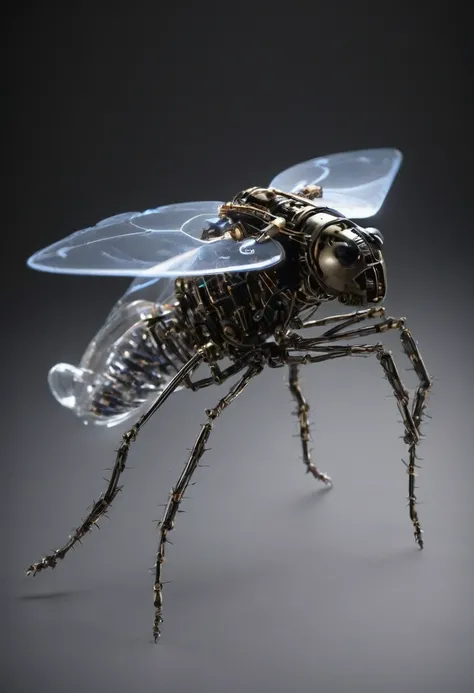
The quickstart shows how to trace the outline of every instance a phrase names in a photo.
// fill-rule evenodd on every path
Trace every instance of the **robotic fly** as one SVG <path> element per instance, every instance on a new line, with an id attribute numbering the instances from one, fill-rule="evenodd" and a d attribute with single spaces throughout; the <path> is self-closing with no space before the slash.
<path id="1" fill-rule="evenodd" d="M 180 389 L 197 390 L 241 376 L 214 408 L 206 410 L 207 421 L 201 428 L 184 467 L 168 499 L 159 528 L 159 542 L 155 565 L 153 634 L 155 643 L 160 635 L 163 601 L 163 568 L 167 541 L 184 495 L 203 454 L 216 419 L 265 367 L 289 369 L 289 388 L 296 402 L 304 462 L 309 473 L 328 486 L 332 481 L 312 460 L 309 448 L 309 406 L 299 385 L 299 366 L 349 356 L 375 356 L 392 389 L 404 424 L 404 441 L 408 447 L 408 507 L 417 545 L 423 549 L 422 531 L 416 506 L 415 481 L 420 428 L 432 380 L 404 318 L 386 317 L 382 304 L 387 288 L 382 235 L 376 228 L 364 228 L 354 221 L 375 215 L 380 209 L 400 167 L 403 155 L 396 149 L 380 148 L 334 154 L 300 163 L 278 174 L 267 188 L 251 187 L 237 194 L 231 202 L 188 202 L 117 215 L 73 234 L 33 255 L 27 262 L 34 269 L 59 273 L 135 277 L 130 287 L 115 306 L 85 352 L 78 368 L 61 362 L 48 373 L 51 390 L 60 403 L 75 412 L 84 422 L 110 427 L 141 413 L 129 430 L 123 434 L 107 489 L 61 548 L 28 567 L 27 575 L 55 567 L 107 512 L 118 493 L 132 441 L 170 395 Z M 398 329 L 402 347 L 419 381 L 411 402 L 392 355 L 382 344 L 348 343 L 355 339 L 383 333 Z M 354 310 L 318 320 L 312 317 L 320 306 L 335 299 Z M 196 369 L 205 363 L 210 372 L 206 378 L 195 378 Z M 299 332 L 319 327 L 320 335 L 307 337 Z M 363 327 L 358 323 L 376 321 Z"/>

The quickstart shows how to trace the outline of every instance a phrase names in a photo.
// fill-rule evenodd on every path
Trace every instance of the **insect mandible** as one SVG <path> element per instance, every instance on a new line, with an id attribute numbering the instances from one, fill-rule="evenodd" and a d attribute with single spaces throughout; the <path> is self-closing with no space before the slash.
<path id="1" fill-rule="evenodd" d="M 394 148 L 379 148 L 330 155 L 295 165 L 276 176 L 267 188 L 253 187 L 238 193 L 231 202 L 188 202 L 117 215 L 73 234 L 33 255 L 28 261 L 30 267 L 48 272 L 135 277 L 131 285 L 115 306 L 85 352 L 78 368 L 61 362 L 48 373 L 51 390 L 60 403 L 75 412 L 84 422 L 111 427 L 134 415 L 139 416 L 131 428 L 123 434 L 107 489 L 63 546 L 29 566 L 27 575 L 55 567 L 107 512 L 121 488 L 119 482 L 126 465 L 129 449 L 139 432 L 172 393 L 183 388 L 194 391 L 241 376 L 214 408 L 206 410 L 207 421 L 201 428 L 184 467 L 168 499 L 159 528 L 159 540 L 155 568 L 153 637 L 156 643 L 161 631 L 163 598 L 163 567 L 168 534 L 172 530 L 183 496 L 200 461 L 216 419 L 265 367 L 289 369 L 289 388 L 296 402 L 304 462 L 309 473 L 328 486 L 332 480 L 314 464 L 309 451 L 309 407 L 299 384 L 299 366 L 352 356 L 375 356 L 392 389 L 404 423 L 404 441 L 408 447 L 408 507 L 417 545 L 423 549 L 422 531 L 416 506 L 415 481 L 420 427 L 432 381 L 404 318 L 386 317 L 382 303 L 387 289 L 382 234 L 375 228 L 362 227 L 353 220 L 371 217 L 379 211 L 400 167 L 403 155 Z M 381 344 L 352 343 L 354 339 L 386 333 L 398 329 L 402 346 L 419 381 L 411 402 L 391 353 Z M 354 310 L 316 320 L 313 315 L 322 304 L 336 300 Z M 208 377 L 195 378 L 195 369 L 204 364 L 208 367 Z M 320 328 L 319 336 L 307 337 L 299 333 L 309 328 Z"/>

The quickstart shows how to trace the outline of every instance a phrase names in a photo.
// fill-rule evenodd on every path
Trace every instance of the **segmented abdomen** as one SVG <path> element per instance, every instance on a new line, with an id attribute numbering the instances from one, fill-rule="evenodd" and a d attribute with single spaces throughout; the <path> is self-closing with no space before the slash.
<path id="1" fill-rule="evenodd" d="M 157 394 L 163 390 L 172 376 L 184 363 L 168 350 L 167 344 L 157 344 L 144 324 L 139 324 L 128 331 L 112 351 L 107 361 L 106 370 L 91 402 L 91 409 L 94 415 L 107 418 L 119 416 L 123 419 L 123 415 L 136 409 L 149 399 L 151 394 Z"/>
<path id="2" fill-rule="evenodd" d="M 90 344 L 83 357 L 79 368 L 65 364 L 58 364 L 50 371 L 49 378 L 50 387 L 57 400 L 64 406 L 74 411 L 84 422 L 111 427 L 127 419 L 148 400 L 162 391 L 173 376 L 193 354 L 173 328 L 173 312 L 165 313 L 156 328 L 151 332 L 146 321 L 162 313 L 162 307 L 147 301 L 137 301 L 126 306 L 111 317 Z"/>

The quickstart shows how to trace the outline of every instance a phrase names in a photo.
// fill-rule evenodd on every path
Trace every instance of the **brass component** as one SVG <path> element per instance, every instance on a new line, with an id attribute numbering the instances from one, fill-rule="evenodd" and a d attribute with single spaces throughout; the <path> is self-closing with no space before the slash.
<path id="1" fill-rule="evenodd" d="M 297 193 L 293 193 L 272 188 L 270 190 L 276 194 L 280 196 L 288 198 L 294 200 L 298 202 L 303 202 L 307 203 L 313 199 L 313 197 L 322 197 L 322 191 L 323 189 L 319 186 L 312 186 L 321 190 L 321 195 L 314 195 L 310 197 L 303 195 L 301 192 Z"/>
<path id="2" fill-rule="evenodd" d="M 236 241 L 240 241 L 244 239 L 245 238 L 245 234 L 243 229 L 239 226 L 236 226 L 231 229 L 230 228 L 229 234 L 232 239 Z"/>
<path id="3" fill-rule="evenodd" d="M 257 238 L 256 243 L 261 243 L 277 235 L 284 229 L 286 224 L 286 220 L 282 217 L 277 217 L 272 220 L 268 226 L 264 228 L 260 236 Z"/>
<path id="4" fill-rule="evenodd" d="M 276 217 L 271 223 L 271 225 L 277 227 L 278 229 L 282 229 L 285 227 L 286 223 L 286 222 L 285 218 L 281 217 Z"/>
<path id="5" fill-rule="evenodd" d="M 252 213 L 260 217 L 264 220 L 270 220 L 274 215 L 262 208 L 247 204 L 240 204 L 229 202 L 221 205 L 218 211 L 218 216 L 224 217 L 234 212 Z"/>
<path id="6" fill-rule="evenodd" d="M 310 199 L 321 198 L 323 197 L 323 188 L 318 185 L 311 184 L 302 188 L 298 193 L 299 196 L 306 197 Z"/>

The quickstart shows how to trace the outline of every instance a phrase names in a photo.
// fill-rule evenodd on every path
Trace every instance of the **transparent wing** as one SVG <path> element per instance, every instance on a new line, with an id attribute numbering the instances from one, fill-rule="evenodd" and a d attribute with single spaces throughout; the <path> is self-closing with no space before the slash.
<path id="1" fill-rule="evenodd" d="M 365 218 L 375 215 L 381 207 L 395 178 L 402 161 L 402 152 L 392 148 L 377 148 L 334 154 L 306 161 L 285 170 L 276 176 L 271 182 L 270 186 L 284 191 L 297 193 L 305 186 L 311 184 L 321 185 L 323 189 L 323 196 L 321 200 L 317 199 L 316 202 L 335 209 L 349 218 Z"/>
<path id="2" fill-rule="evenodd" d="M 146 298 L 156 303 L 164 304 L 174 300 L 175 290 L 174 292 L 175 279 L 166 277 L 151 278 L 143 277 L 137 277 L 132 282 L 123 296 L 123 298 L 134 300 L 143 297 L 146 289 Z"/>
<path id="3" fill-rule="evenodd" d="M 167 277 L 201 275 L 262 269 L 278 263 L 285 255 L 280 243 L 272 240 L 259 244 L 252 240 L 236 242 L 231 239 L 201 240 L 199 236 L 204 228 L 217 225 L 225 232 L 225 225 L 231 223 L 218 217 L 219 202 L 190 202 L 161 207 L 141 213 L 132 212 L 114 216 L 100 222 L 95 226 L 74 233 L 60 241 L 34 254 L 27 262 L 30 267 L 44 271 L 72 274 L 147 277 Z"/>
<path id="4" fill-rule="evenodd" d="M 131 283 L 123 295 L 115 305 L 112 312 L 117 308 L 136 300 L 146 300 L 164 307 L 171 307 L 176 300 L 175 293 L 175 279 L 171 277 L 154 277 L 150 278 L 146 277 L 137 277 Z"/>

